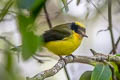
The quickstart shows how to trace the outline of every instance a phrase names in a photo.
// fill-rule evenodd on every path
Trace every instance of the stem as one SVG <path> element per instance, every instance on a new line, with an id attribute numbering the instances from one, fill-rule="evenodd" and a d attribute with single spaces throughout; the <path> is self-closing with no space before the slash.
<path id="1" fill-rule="evenodd" d="M 112 51 L 114 55 L 116 52 L 114 42 L 114 38 L 112 28 L 112 14 L 111 16 L 112 9 L 111 8 L 112 4 L 112 0 L 108 0 L 108 16 L 109 28 L 111 39 L 111 40 L 113 51 Z"/>
<path id="2" fill-rule="evenodd" d="M 15 48 L 17 47 L 8 40 L 6 38 L 2 36 L 0 36 L 0 39 L 4 40 L 7 44 Z"/>
<path id="3" fill-rule="evenodd" d="M 117 49 L 117 47 L 120 41 L 120 37 L 119 37 L 116 42 L 115 45 L 115 49 Z M 109 54 L 112 54 L 112 50 L 113 51 L 112 49 Z"/>
<path id="4" fill-rule="evenodd" d="M 70 77 L 67 70 L 67 66 L 65 66 L 64 69 L 68 80 L 70 80 Z"/>
<path id="5" fill-rule="evenodd" d="M 44 5 L 44 10 L 46 17 L 46 19 L 48 23 L 49 28 L 51 29 L 52 27 L 51 21 L 50 20 L 49 15 L 47 11 L 46 5 Z"/>
<path id="6" fill-rule="evenodd" d="M 70 80 L 69 73 L 68 75 L 67 67 L 66 66 L 62 67 L 64 68 L 66 75 L 67 79 Z M 66 63 L 63 57 L 61 56 L 59 56 L 62 61 L 63 59 L 65 63 L 66 65 Z"/>

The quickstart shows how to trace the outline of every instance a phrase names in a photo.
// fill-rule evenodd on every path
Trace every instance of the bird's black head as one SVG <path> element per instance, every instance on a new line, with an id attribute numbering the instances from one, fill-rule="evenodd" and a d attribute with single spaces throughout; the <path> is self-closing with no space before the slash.
<path id="1" fill-rule="evenodd" d="M 86 34 L 86 32 L 85 25 L 84 25 L 79 22 L 73 22 L 71 25 L 71 29 L 75 31 L 77 33 L 83 36 L 84 37 L 88 37 Z"/>

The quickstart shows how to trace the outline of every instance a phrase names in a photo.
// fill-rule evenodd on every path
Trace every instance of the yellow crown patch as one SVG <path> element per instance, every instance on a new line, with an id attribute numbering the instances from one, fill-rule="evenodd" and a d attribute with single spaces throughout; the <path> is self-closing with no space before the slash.
<path id="1" fill-rule="evenodd" d="M 81 27 L 85 28 L 85 25 L 77 21 L 76 20 L 75 24 Z"/>

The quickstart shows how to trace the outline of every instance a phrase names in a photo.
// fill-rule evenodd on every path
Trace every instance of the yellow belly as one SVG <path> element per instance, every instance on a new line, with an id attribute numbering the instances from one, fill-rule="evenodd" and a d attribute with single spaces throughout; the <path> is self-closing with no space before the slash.
<path id="1" fill-rule="evenodd" d="M 63 55 L 69 55 L 73 53 L 71 52 L 74 52 L 79 46 L 82 40 L 83 39 L 79 36 L 80 35 L 74 32 L 72 33 L 74 34 L 69 37 L 65 39 L 56 41 L 51 41 L 46 43 L 45 46 L 47 49 L 55 54 L 60 56 Z"/>

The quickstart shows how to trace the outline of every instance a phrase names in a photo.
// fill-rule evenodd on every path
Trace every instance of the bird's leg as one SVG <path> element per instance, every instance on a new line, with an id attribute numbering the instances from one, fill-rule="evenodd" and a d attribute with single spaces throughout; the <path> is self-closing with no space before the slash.
<path id="1" fill-rule="evenodd" d="M 65 63 L 66 65 L 66 63 L 65 59 L 61 56 L 59 56 L 61 60 L 63 60 Z"/>
<path id="2" fill-rule="evenodd" d="M 75 58 L 75 56 L 71 54 L 68 56 L 73 56 L 71 57 Z"/>
<path id="3" fill-rule="evenodd" d="M 71 54 L 66 57 L 72 56 L 71 57 L 73 58 L 73 62 L 75 57 L 75 56 Z"/>

